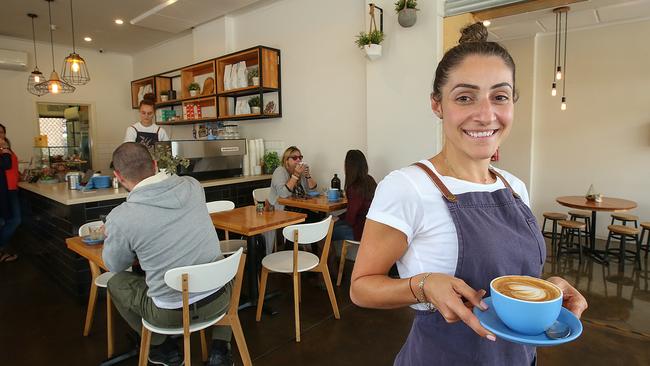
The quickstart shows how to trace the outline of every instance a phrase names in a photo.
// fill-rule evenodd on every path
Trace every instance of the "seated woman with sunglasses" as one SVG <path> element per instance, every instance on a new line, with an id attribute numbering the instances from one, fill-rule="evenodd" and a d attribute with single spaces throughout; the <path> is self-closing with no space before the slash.
<path id="1" fill-rule="evenodd" d="M 302 195 L 309 190 L 313 190 L 317 187 L 317 183 L 310 173 L 309 166 L 302 161 L 303 157 L 300 150 L 296 146 L 291 146 L 285 150 L 282 159 L 282 165 L 275 169 L 273 174 L 268 201 L 274 206 L 276 210 L 284 210 L 286 206 L 278 204 L 278 198 L 286 198 L 292 196 L 293 194 Z"/>

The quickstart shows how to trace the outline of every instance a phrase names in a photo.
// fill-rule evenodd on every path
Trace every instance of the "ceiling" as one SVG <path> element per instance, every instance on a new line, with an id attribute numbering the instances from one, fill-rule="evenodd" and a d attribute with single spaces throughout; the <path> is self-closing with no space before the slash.
<path id="1" fill-rule="evenodd" d="M 650 19 L 650 0 L 591 0 L 570 4 L 571 9 L 568 16 L 568 30 L 592 27 L 612 23 L 631 21 L 645 19 Z M 493 19 L 489 27 L 490 39 L 496 41 L 519 38 L 531 37 L 538 33 L 553 33 L 555 29 L 555 15 L 550 8 L 516 15 Z"/>
<path id="2" fill-rule="evenodd" d="M 256 6 L 270 1 L 250 0 L 74 0 L 75 40 L 77 47 L 103 49 L 108 52 L 115 52 L 131 54 L 178 36 L 193 27 L 228 14 Z M 49 42 L 48 19 L 48 3 L 44 0 L 2 0 L 2 11 L 0 15 L 0 35 L 32 40 L 31 22 L 26 13 L 37 13 L 36 26 L 36 37 L 38 41 Z M 53 35 L 55 44 L 71 45 L 70 0 L 55 0 L 52 4 L 52 22 L 57 27 Z M 123 25 L 118 25 L 113 22 L 118 18 L 125 20 Z M 82 39 L 87 35 L 94 40 L 88 44 Z M 130 21 L 136 18 L 142 18 L 133 25 Z"/>

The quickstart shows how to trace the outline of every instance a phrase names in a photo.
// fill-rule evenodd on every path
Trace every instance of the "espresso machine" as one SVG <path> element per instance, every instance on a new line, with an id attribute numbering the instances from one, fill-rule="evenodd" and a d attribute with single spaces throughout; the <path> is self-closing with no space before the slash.
<path id="1" fill-rule="evenodd" d="M 179 167 L 178 174 L 191 176 L 199 180 L 203 180 L 234 177 L 243 175 L 243 159 L 246 152 L 246 139 L 227 139 L 223 140 L 175 140 L 158 143 L 170 145 L 172 155 L 188 159 L 191 162 L 187 168 Z"/>

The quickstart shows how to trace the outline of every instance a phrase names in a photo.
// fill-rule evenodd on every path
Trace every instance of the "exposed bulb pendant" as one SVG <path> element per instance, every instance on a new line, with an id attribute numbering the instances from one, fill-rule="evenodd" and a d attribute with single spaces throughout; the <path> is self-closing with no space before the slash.
<path id="1" fill-rule="evenodd" d="M 62 79 L 73 85 L 85 85 L 91 80 L 87 69 L 85 60 L 80 55 L 76 53 L 74 27 L 74 21 L 72 0 L 70 0 L 71 21 L 72 29 L 72 36 L 73 52 L 64 59 L 61 75 Z"/>
<path id="2" fill-rule="evenodd" d="M 37 59 L 35 37 L 35 32 L 34 19 L 39 17 L 35 14 L 30 13 L 26 15 L 31 18 L 34 52 L 35 68 L 30 74 L 28 79 L 27 90 L 30 93 L 37 96 L 42 96 L 48 93 L 45 91 L 40 91 L 35 88 L 35 85 L 43 81 L 44 79 L 43 74 L 39 70 L 37 64 Z"/>
<path id="3" fill-rule="evenodd" d="M 565 6 L 553 9 L 556 16 L 555 41 L 555 45 L 554 49 L 555 53 L 554 58 L 554 80 L 552 84 L 551 95 L 556 97 L 557 93 L 557 85 L 556 81 L 562 81 L 562 94 L 560 110 L 564 111 L 567 109 L 566 96 L 566 70 L 567 44 L 568 22 L 568 15 L 569 7 Z M 564 28 L 562 24 L 562 18 L 564 15 Z M 562 39 L 562 35 L 564 35 L 564 40 Z"/>
<path id="4" fill-rule="evenodd" d="M 54 68 L 54 50 L 52 29 L 51 6 L 51 2 L 55 0 L 44 0 L 48 2 L 49 23 L 51 44 L 52 65 L 53 69 L 51 74 L 49 80 L 44 81 L 35 85 L 36 90 L 41 93 L 50 93 L 54 94 L 65 93 L 71 93 L 75 91 L 75 87 L 60 79 L 58 74 Z"/>

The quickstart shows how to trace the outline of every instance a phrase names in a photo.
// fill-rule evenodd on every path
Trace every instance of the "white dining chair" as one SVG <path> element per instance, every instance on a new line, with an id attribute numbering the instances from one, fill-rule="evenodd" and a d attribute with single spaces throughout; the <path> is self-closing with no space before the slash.
<path id="1" fill-rule="evenodd" d="M 283 237 L 293 242 L 293 250 L 279 251 L 266 256 L 262 261 L 262 269 L 258 302 L 257 306 L 256 321 L 260 322 L 268 274 L 272 272 L 291 274 L 293 278 L 294 296 L 295 324 L 296 342 L 300 342 L 300 309 L 299 304 L 301 300 L 300 277 L 301 272 L 318 272 L 322 274 L 334 314 L 336 319 L 341 319 L 327 263 L 333 228 L 332 216 L 329 216 L 321 222 L 306 224 L 291 225 L 283 229 Z M 299 245 L 307 245 L 325 239 L 322 253 L 320 258 L 311 252 L 298 250 Z"/>
<path id="2" fill-rule="evenodd" d="M 235 252 L 240 248 L 246 248 L 247 244 L 246 240 L 236 239 L 230 240 L 228 231 L 225 231 L 225 240 L 220 240 L 219 242 L 221 251 L 223 255 L 231 254 Z M 206 202 L 207 209 L 209 214 L 219 212 L 231 210 L 235 208 L 235 204 L 231 201 L 223 200 L 218 201 Z"/>
<path id="3" fill-rule="evenodd" d="M 165 274 L 164 278 L 166 285 L 182 293 L 183 327 L 172 328 L 158 327 L 142 319 L 142 327 L 139 366 L 147 366 L 151 337 L 151 333 L 170 335 L 183 335 L 184 345 L 184 365 L 191 365 L 190 334 L 200 330 L 202 359 L 205 363 L 208 358 L 208 349 L 204 329 L 214 325 L 231 327 L 244 365 L 248 366 L 252 364 L 241 325 L 238 315 L 238 307 L 246 256 L 241 248 L 234 253 L 224 259 L 211 263 L 181 267 L 169 270 Z M 214 318 L 201 322 L 190 323 L 189 294 L 216 290 L 228 284 L 235 277 L 231 293 L 229 308 L 227 312 Z"/>
<path id="4" fill-rule="evenodd" d="M 105 272 L 101 273 L 99 269 L 91 264 L 90 267 L 92 276 L 87 311 L 83 333 L 84 336 L 88 336 L 93 323 L 95 308 L 98 294 L 97 291 L 98 288 L 106 288 L 108 281 L 116 274 L 112 272 Z M 107 322 L 107 354 L 109 358 L 112 357 L 114 350 L 112 313 L 112 306 L 110 294 L 106 290 Z M 82 237 L 86 236 L 90 234 L 90 229 L 102 226 L 104 222 L 100 221 L 93 221 L 80 226 L 77 234 Z"/>

